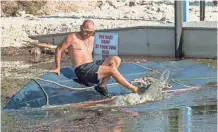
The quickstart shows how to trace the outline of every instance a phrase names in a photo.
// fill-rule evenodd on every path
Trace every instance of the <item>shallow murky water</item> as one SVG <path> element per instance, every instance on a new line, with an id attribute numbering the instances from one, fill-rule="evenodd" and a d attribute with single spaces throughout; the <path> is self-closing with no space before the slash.
<path id="1" fill-rule="evenodd" d="M 37 109 L 26 109 L 18 111 L 9 111 L 11 112 L 2 111 L 2 130 L 5 131 L 74 131 L 82 132 L 111 131 L 122 131 L 129 132 L 127 131 L 136 132 L 146 131 L 159 132 L 170 132 L 168 131 L 175 132 L 179 131 L 192 132 L 215 132 L 217 129 L 217 121 L 216 88 L 204 88 L 202 89 L 168 94 L 164 100 L 153 102 L 149 102 L 135 106 L 129 107 L 96 107 L 79 109 L 74 108 L 70 106 L 54 107 Z"/>
<path id="2" fill-rule="evenodd" d="M 36 109 L 28 109 L 28 108 L 17 111 L 2 111 L 1 115 L 2 121 L 2 131 L 7 132 L 28 131 L 45 131 L 58 132 L 62 131 L 89 132 L 116 132 L 120 131 L 125 132 L 176 132 L 216 132 L 217 128 L 217 88 L 206 87 L 202 88 L 185 91 L 177 91 L 164 93 L 164 97 L 162 100 L 152 101 L 148 101 L 144 103 L 135 105 L 122 107 L 108 106 L 99 106 L 84 108 L 76 108 L 69 105 Z M 7 91 L 15 90 L 15 91 L 26 84 L 29 80 L 51 69 L 54 65 L 53 58 L 49 57 L 41 58 L 39 63 L 30 62 L 31 58 L 26 57 L 16 58 L 11 58 L 3 57 L 1 61 L 7 61 L 7 64 L 3 62 L 2 83 L 2 93 L 3 105 L 6 101 L 5 94 L 10 95 Z M 136 58 L 127 57 L 123 57 L 123 61 L 131 61 L 135 62 L 140 61 L 144 61 L 143 57 Z M 62 66 L 70 65 L 66 58 Z M 208 63 L 208 65 L 217 65 L 214 63 Z M 160 57 L 157 61 L 161 61 Z M 154 58 L 150 59 L 154 61 Z"/>

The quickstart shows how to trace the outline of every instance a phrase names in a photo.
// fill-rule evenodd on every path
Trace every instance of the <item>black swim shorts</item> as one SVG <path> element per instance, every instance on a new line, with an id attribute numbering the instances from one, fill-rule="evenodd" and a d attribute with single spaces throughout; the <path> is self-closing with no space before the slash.
<path id="1" fill-rule="evenodd" d="M 98 77 L 97 72 L 101 64 L 102 65 L 104 61 L 104 59 L 102 60 L 96 60 L 92 62 L 83 64 L 75 68 L 75 73 L 78 78 L 79 79 L 86 84 L 91 83 L 98 84 L 99 82 L 99 81 Z"/>

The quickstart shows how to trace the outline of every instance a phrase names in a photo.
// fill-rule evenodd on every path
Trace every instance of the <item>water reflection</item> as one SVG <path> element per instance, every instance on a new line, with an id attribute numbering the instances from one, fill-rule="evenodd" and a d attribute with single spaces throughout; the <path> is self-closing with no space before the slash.
<path id="1" fill-rule="evenodd" d="M 217 119 L 217 105 L 206 105 L 204 106 L 195 106 L 191 107 L 177 108 L 165 110 L 159 110 L 139 112 L 137 117 L 130 111 L 126 111 L 121 108 L 95 108 L 77 109 L 70 107 L 56 108 L 52 108 L 45 110 L 38 110 L 40 109 L 31 110 L 25 109 L 27 110 L 8 112 L 4 111 L 2 112 L 3 124 L 3 129 L 1 130 L 8 131 L 60 131 L 79 131 L 86 132 L 119 131 L 129 131 L 140 132 L 144 131 L 161 132 L 179 132 L 177 131 L 192 132 L 197 131 L 199 132 L 212 131 L 217 129 L 216 125 L 217 123 L 216 119 Z"/>

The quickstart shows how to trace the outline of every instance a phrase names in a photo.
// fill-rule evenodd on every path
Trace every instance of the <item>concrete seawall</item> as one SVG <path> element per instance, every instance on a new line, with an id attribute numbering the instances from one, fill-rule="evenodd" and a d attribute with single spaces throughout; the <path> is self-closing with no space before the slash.
<path id="1" fill-rule="evenodd" d="M 147 26 L 133 27 L 113 29 L 101 30 L 97 30 L 97 32 L 107 32 L 118 33 L 119 38 L 118 41 L 119 46 L 118 47 L 118 55 L 136 55 L 159 56 L 165 56 L 174 57 L 175 53 L 175 34 L 173 25 L 168 25 L 166 26 Z M 217 22 L 188 22 L 183 24 L 183 52 L 185 57 L 208 58 L 217 58 Z M 45 43 L 52 43 L 56 45 L 60 44 L 63 40 L 69 33 L 62 33 L 58 34 L 42 35 L 33 36 L 29 36 L 30 38 L 38 40 Z"/>

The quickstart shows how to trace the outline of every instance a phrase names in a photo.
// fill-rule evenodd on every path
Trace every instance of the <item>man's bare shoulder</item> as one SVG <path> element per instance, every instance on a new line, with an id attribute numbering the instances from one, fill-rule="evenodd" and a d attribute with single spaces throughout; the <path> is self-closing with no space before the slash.
<path id="1" fill-rule="evenodd" d="M 68 35 L 67 34 L 67 39 L 72 40 L 76 40 L 80 38 L 80 35 L 77 33 L 72 33 Z"/>
<path id="2" fill-rule="evenodd" d="M 78 40 L 78 36 L 77 33 L 72 33 L 70 34 L 69 34 L 66 36 L 64 40 L 64 44 L 70 45 L 70 44 L 74 43 Z"/>

